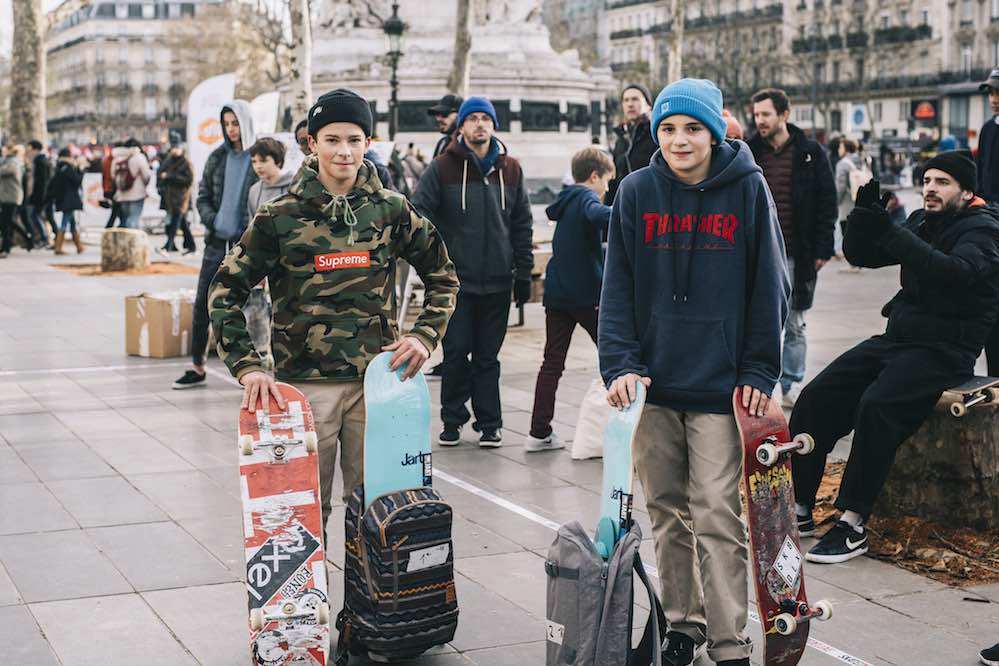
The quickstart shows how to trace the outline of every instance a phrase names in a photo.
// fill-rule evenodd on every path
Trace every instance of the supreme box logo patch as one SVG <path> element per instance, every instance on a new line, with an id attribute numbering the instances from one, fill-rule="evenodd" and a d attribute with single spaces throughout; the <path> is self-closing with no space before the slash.
<path id="1" fill-rule="evenodd" d="M 322 254 L 314 256 L 315 267 L 317 271 L 322 272 L 342 269 L 355 268 L 370 268 L 370 253 L 366 251 L 364 252 L 349 252 Z"/>

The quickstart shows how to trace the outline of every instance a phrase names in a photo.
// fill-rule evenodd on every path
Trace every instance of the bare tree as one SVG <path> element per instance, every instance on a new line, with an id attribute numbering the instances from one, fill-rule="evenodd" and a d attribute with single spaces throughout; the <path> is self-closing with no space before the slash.
<path id="1" fill-rule="evenodd" d="M 292 112 L 294 117 L 301 118 L 306 116 L 313 100 L 312 87 L 312 71 L 311 67 L 312 55 L 311 13 L 309 0 L 288 0 L 289 6 L 290 27 L 292 46 L 290 50 L 289 83 L 292 95 Z"/>
<path id="2" fill-rule="evenodd" d="M 670 7 L 670 23 L 671 27 L 669 40 L 667 82 L 679 80 L 682 76 L 683 52 L 684 26 L 686 4 L 685 0 L 671 0 Z"/>
<path id="3" fill-rule="evenodd" d="M 470 73 L 468 57 L 471 48 L 470 15 L 470 0 L 457 0 L 457 5 L 454 50 L 452 64 L 447 84 L 447 89 L 464 97 L 468 96 Z"/>
<path id="4" fill-rule="evenodd" d="M 10 120 L 9 132 L 11 139 L 17 142 L 25 142 L 31 139 L 45 140 L 46 96 L 45 75 L 44 26 L 41 0 L 13 0 L 13 40 L 11 66 L 10 112 L 8 116 Z"/>

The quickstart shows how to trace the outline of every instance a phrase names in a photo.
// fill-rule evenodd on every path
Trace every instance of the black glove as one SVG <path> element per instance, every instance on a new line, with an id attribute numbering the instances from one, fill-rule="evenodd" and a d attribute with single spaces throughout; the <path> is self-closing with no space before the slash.
<path id="1" fill-rule="evenodd" d="M 513 292 L 515 303 L 517 306 L 521 306 L 529 301 L 531 296 L 531 289 L 532 285 L 530 279 L 516 279 L 514 283 Z"/>
<path id="2" fill-rule="evenodd" d="M 881 197 L 880 192 L 880 184 L 878 180 L 874 179 L 861 186 L 858 190 L 855 203 L 856 207 L 869 208 L 878 203 Z"/>
<path id="3" fill-rule="evenodd" d="M 886 206 L 891 197 L 891 192 L 881 194 L 879 180 L 873 179 L 858 189 L 856 200 L 856 206 L 847 218 L 847 225 L 855 223 L 859 225 L 858 228 L 863 229 L 875 239 L 879 238 L 891 228 L 892 224 Z"/>

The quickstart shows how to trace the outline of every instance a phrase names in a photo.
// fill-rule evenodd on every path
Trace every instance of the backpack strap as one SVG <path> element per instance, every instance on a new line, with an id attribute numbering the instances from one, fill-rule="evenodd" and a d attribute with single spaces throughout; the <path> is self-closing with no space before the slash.
<path id="1" fill-rule="evenodd" d="M 636 550 L 633 567 L 648 595 L 650 611 L 642 638 L 638 646 L 629 652 L 628 666 L 662 666 L 662 642 L 667 630 L 667 623 L 662 605 L 649 579 L 640 556 Z"/>

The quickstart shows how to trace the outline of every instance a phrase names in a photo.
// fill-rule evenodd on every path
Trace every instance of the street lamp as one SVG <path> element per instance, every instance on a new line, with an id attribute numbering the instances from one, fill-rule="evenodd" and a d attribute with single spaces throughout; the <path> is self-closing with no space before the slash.
<path id="1" fill-rule="evenodd" d="M 395 135 L 398 124 L 398 85 L 397 70 L 399 61 L 402 55 L 401 51 L 403 34 L 407 27 L 398 15 L 398 2 L 392 2 L 392 14 L 384 22 L 383 29 L 388 39 L 389 50 L 388 55 L 391 68 L 391 77 L 389 81 L 391 92 L 389 107 L 389 139 L 394 140 Z"/>

